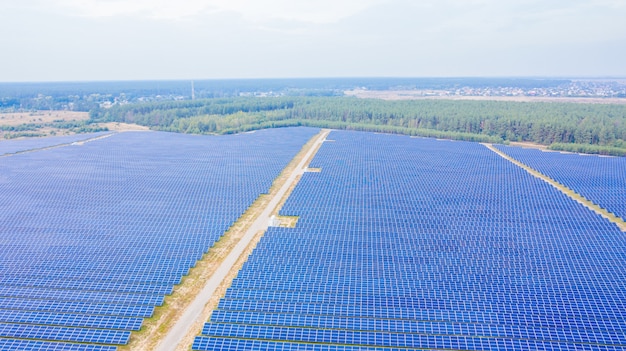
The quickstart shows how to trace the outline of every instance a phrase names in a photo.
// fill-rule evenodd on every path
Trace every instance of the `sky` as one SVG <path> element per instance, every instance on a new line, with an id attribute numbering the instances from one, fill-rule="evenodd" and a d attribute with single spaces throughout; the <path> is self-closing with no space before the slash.
<path id="1" fill-rule="evenodd" d="M 0 0 L 0 82 L 124 80 L 346 77 L 626 77 L 626 0 Z"/>

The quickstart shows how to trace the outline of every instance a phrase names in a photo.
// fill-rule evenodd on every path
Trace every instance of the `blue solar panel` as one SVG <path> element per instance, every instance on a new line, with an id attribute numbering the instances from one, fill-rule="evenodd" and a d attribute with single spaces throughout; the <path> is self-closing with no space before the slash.
<path id="1" fill-rule="evenodd" d="M 323 169 L 320 173 L 305 173 L 280 214 L 300 216 L 296 228 L 270 228 L 243 267 L 194 344 L 193 350 L 297 349 L 374 348 L 481 350 L 615 350 L 626 349 L 626 242 L 618 227 L 479 144 L 364 133 L 334 131 L 309 166 Z"/>
<path id="2" fill-rule="evenodd" d="M 141 319 L 152 316 L 154 310 L 208 250 L 260 195 L 269 191 L 273 181 L 308 140 L 320 130 L 312 128 L 284 128 L 227 136 L 200 136 L 155 132 L 135 132 L 121 133 L 80 145 L 70 145 L 49 149 L 43 147 L 81 139 L 47 139 L 18 143 L 12 150 L 34 150 L 4 157 L 0 169 L 0 317 L 0 335 L 5 338 L 107 344 L 126 344 L 130 331 L 140 329 Z M 59 345 L 42 344 L 41 349 L 53 349 Z"/>

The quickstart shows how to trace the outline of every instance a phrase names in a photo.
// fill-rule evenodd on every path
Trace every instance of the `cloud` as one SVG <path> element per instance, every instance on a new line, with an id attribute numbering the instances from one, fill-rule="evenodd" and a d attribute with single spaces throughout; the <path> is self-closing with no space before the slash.
<path id="1" fill-rule="evenodd" d="M 8 50 L 0 59 L 0 80 L 156 79 L 345 76 L 607 75 L 625 75 L 622 57 L 626 55 L 626 2 L 622 0 L 365 0 L 321 0 L 317 1 L 289 0 L 34 0 L 0 1 L 0 31 L 12 34 L 0 37 L 0 45 Z"/>

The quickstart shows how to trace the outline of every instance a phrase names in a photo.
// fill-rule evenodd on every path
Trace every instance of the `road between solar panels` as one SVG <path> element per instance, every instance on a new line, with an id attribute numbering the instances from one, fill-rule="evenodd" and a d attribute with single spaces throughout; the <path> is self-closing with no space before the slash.
<path id="1" fill-rule="evenodd" d="M 626 232 L 626 223 L 620 218 L 595 204 L 573 190 L 561 184 L 542 173 L 535 170 L 523 163 L 517 160 L 494 147 L 492 144 L 483 143 L 483 145 L 502 157 L 525 170 L 532 175 L 548 183 L 556 188 L 575 201 L 583 205 L 604 218 L 615 224 L 621 231 Z"/>
<path id="2" fill-rule="evenodd" d="M 173 326 L 157 346 L 156 351 L 173 351 L 179 349 L 189 349 L 196 331 L 192 330 L 195 323 L 201 325 L 206 319 L 203 315 L 205 307 L 223 281 L 227 278 L 241 257 L 257 234 L 266 230 L 271 216 L 281 201 L 301 176 L 307 169 L 308 164 L 319 148 L 330 131 L 324 129 L 314 137 L 314 142 L 307 145 L 308 149 L 300 159 L 296 167 L 290 173 L 277 192 L 273 193 L 271 199 L 267 205 L 257 213 L 242 239 L 237 244 L 233 250 L 228 254 L 221 264 L 206 283 L 204 287 L 182 314 L 177 322 Z M 189 334 L 191 336 L 187 342 L 183 339 Z"/>

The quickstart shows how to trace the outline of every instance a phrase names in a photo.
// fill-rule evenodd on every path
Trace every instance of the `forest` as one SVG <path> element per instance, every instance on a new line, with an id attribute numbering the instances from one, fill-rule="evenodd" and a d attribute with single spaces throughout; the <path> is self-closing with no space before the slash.
<path id="1" fill-rule="evenodd" d="M 422 100 L 390 101 L 337 96 L 317 97 L 291 96 L 287 97 L 236 97 L 193 100 L 137 103 L 94 109 L 90 112 L 92 122 L 123 122 L 140 124 L 156 130 L 200 134 L 226 134 L 271 127 L 306 126 L 394 133 L 421 136 L 496 143 L 507 143 L 513 141 L 531 142 L 548 145 L 551 149 L 626 156 L 626 105 L 544 102 L 473 101 L 465 100 Z"/>

